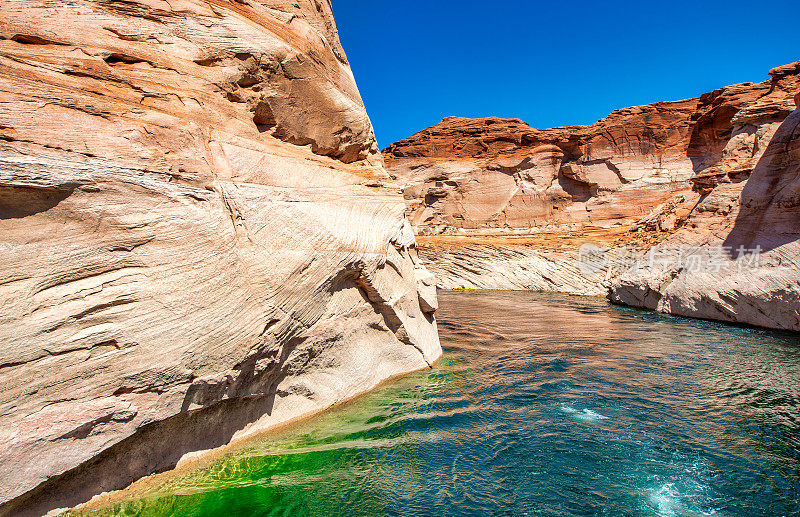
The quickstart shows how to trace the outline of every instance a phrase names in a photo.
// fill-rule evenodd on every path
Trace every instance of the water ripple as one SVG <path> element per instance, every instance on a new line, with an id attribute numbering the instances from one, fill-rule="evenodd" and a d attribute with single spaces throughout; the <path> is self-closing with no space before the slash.
<path id="1" fill-rule="evenodd" d="M 446 356 L 433 370 L 421 372 L 282 433 L 247 444 L 223 458 L 188 473 L 159 475 L 136 491 L 125 491 L 111 497 L 109 505 L 87 512 L 101 515 L 186 516 L 336 516 L 502 516 L 791 516 L 800 515 L 800 345 L 795 335 L 695 321 L 612 307 L 596 299 L 500 292 L 496 293 L 442 293 L 439 319 Z"/>

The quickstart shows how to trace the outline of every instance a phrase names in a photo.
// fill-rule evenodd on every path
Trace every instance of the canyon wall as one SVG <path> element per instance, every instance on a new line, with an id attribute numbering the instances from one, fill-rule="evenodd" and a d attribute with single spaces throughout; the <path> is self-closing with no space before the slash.
<path id="1" fill-rule="evenodd" d="M 0 347 L 0 515 L 40 515 L 55 508 L 73 506 L 102 491 L 120 488 L 141 476 L 174 466 L 184 455 L 214 447 L 318 410 L 372 388 L 389 377 L 429 366 L 441 354 L 434 315 L 437 305 L 433 279 L 418 260 L 413 230 L 404 216 L 404 202 L 383 166 L 370 123 L 337 34 L 329 0 L 3 0 L 0 9 Z"/>
<path id="2" fill-rule="evenodd" d="M 794 95 L 800 85 L 800 62 L 772 69 L 768 81 L 728 86 L 694 99 L 617 110 L 593 125 L 535 130 L 520 120 L 492 118 L 479 119 L 449 118 L 383 150 L 390 174 L 402 185 L 411 220 L 419 237 L 421 257 L 445 288 L 531 289 L 586 294 L 607 294 L 611 281 L 630 265 L 630 261 L 679 230 L 694 212 L 700 200 L 719 184 L 739 184 L 748 178 L 783 120 L 795 109 Z M 602 251 L 608 260 L 586 264 L 584 251 Z"/>
<path id="3" fill-rule="evenodd" d="M 720 175 L 704 175 L 701 180 L 703 188 L 711 188 L 690 216 L 685 227 L 651 250 L 647 257 L 612 282 L 610 298 L 614 302 L 684 316 L 725 321 L 800 332 L 800 110 L 797 110 L 780 126 L 746 182 L 719 183 L 711 189 L 714 180 L 727 177 Z M 796 100 L 800 106 L 800 93 Z"/>
<path id="4" fill-rule="evenodd" d="M 487 234 L 519 232 L 546 225 L 575 223 L 608 226 L 636 218 L 670 198 L 674 191 L 691 191 L 689 180 L 694 174 L 687 150 L 690 133 L 690 118 L 697 108 L 697 100 L 618 110 L 592 126 L 535 130 L 520 120 L 491 118 L 481 119 L 446 118 L 442 122 L 384 150 L 390 173 L 404 185 L 412 223 L 421 235 L 442 234 Z"/>

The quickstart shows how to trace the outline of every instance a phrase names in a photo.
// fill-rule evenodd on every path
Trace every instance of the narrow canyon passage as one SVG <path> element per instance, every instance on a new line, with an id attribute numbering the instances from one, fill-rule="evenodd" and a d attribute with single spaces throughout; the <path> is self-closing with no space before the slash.
<path id="1" fill-rule="evenodd" d="M 291 428 L 249 442 L 223 456 L 142 481 L 127 490 L 94 501 L 74 515 L 212 516 L 297 515 L 520 515 L 552 516 L 585 515 L 680 516 L 800 515 L 800 338 L 792 334 L 698 321 L 609 306 L 604 300 L 563 295 L 489 291 L 441 293 L 440 326 L 445 355 L 433 369 L 408 376 L 354 401 Z"/>
<path id="2" fill-rule="evenodd" d="M 323 0 L 0 0 L 0 517 L 88 515 L 173 517 L 519 515 L 800 516 L 800 88 L 799 33 L 770 19 L 797 6 L 720 7 L 631 6 L 602 2 L 565 3 L 373 2 Z M 754 52 L 717 44 L 712 59 L 697 50 L 706 42 L 726 39 L 745 11 Z M 668 317 L 664 314 L 759 326 L 759 330 Z M 568 39 L 557 21 L 571 19 Z"/>

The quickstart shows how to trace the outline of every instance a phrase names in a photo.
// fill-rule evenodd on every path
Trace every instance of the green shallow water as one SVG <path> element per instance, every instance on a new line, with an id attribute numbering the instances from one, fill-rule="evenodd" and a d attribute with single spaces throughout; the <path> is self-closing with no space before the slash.
<path id="1" fill-rule="evenodd" d="M 168 516 L 569 516 L 573 515 L 642 516 L 800 516 L 800 338 L 790 334 L 695 321 L 612 307 L 597 299 L 509 292 L 459 293 L 441 292 L 440 331 L 446 355 L 434 369 L 420 372 L 282 432 L 249 443 L 193 471 L 157 478 L 143 491 L 121 493 L 123 501 L 89 515 Z"/>

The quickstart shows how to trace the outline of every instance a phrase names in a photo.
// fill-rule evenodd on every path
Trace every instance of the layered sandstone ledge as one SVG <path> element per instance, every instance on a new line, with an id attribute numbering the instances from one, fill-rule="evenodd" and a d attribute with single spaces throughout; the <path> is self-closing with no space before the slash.
<path id="1" fill-rule="evenodd" d="M 433 313 L 437 306 L 432 277 L 418 261 L 413 231 L 404 217 L 404 203 L 383 167 L 370 124 L 338 38 L 329 2 L 268 0 L 3 0 L 0 11 L 0 344 L 0 515 L 36 515 L 82 502 L 98 492 L 119 488 L 141 476 L 173 466 L 185 454 L 225 444 L 235 438 L 305 415 L 367 390 L 394 375 L 428 366 L 441 354 Z"/>
<path id="2" fill-rule="evenodd" d="M 403 186 L 410 217 L 422 244 L 421 257 L 445 288 L 533 289 L 584 294 L 606 294 L 613 280 L 625 270 L 612 259 L 601 268 L 584 268 L 580 248 L 588 243 L 611 250 L 612 255 L 631 252 L 641 254 L 673 235 L 704 205 L 697 205 L 719 185 L 744 185 L 784 119 L 796 108 L 794 96 L 800 87 L 800 61 L 771 70 L 769 81 L 728 86 L 694 99 L 621 109 L 592 125 L 537 130 L 516 119 L 477 119 L 449 118 L 383 150 L 389 172 Z"/>

